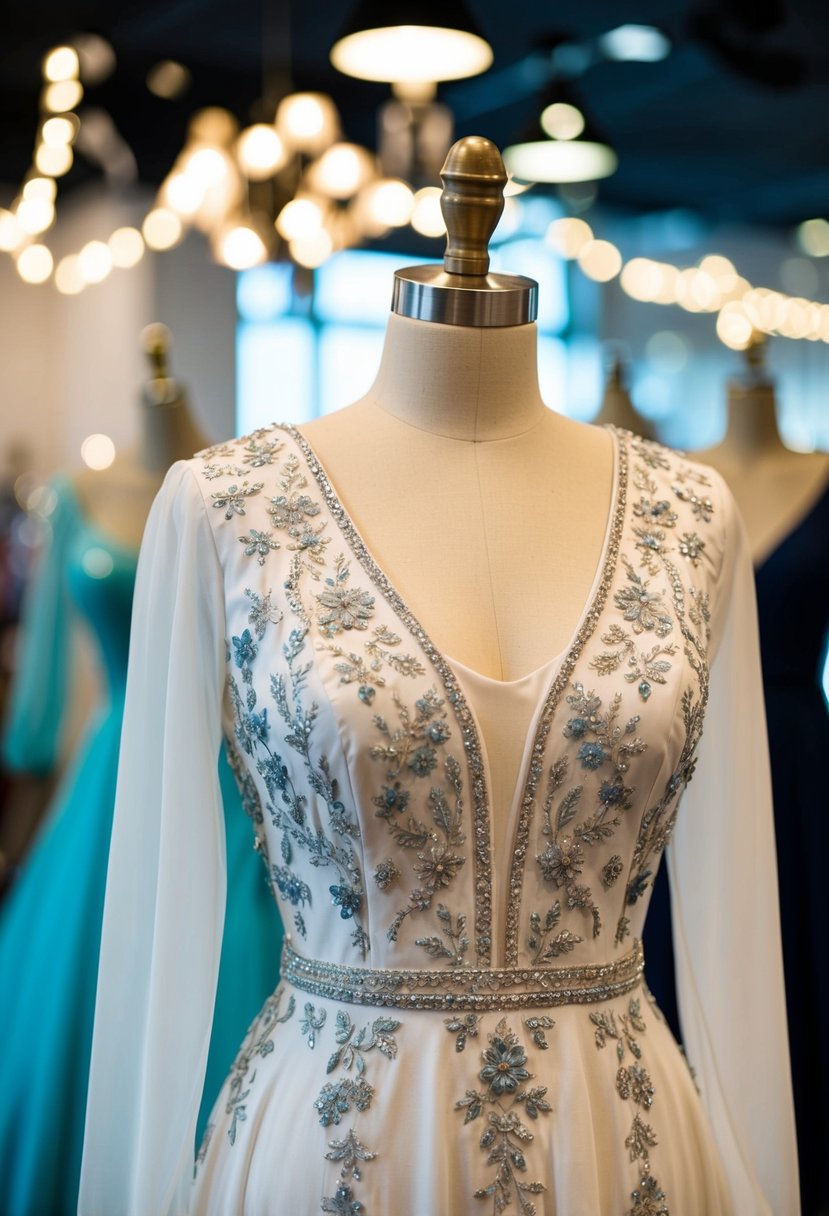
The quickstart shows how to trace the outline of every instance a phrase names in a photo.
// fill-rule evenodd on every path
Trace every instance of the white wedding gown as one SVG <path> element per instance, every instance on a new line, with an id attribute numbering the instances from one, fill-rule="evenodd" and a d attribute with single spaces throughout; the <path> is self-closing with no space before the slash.
<path id="1" fill-rule="evenodd" d="M 512 1211 L 523 1216 L 797 1216 L 798 1197 L 768 775 L 750 561 L 731 499 L 717 475 L 663 448 L 615 431 L 614 501 L 592 590 L 566 652 L 526 678 L 499 687 L 439 652 L 373 559 L 306 440 L 291 427 L 268 427 L 173 467 L 153 509 L 141 555 L 102 950 L 80 1209 L 81 1216 L 435 1216 Z M 249 1031 L 194 1160 L 194 1129 L 211 1025 L 225 895 L 223 836 L 214 760 L 223 733 L 230 741 L 254 835 L 288 931 L 281 984 Z M 681 1016 L 694 1077 L 642 981 L 641 933 L 654 874 L 669 838 Z"/>

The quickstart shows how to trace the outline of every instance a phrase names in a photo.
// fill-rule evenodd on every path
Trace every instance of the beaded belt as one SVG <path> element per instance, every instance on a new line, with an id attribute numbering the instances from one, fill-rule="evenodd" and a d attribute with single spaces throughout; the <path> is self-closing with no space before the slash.
<path id="1" fill-rule="evenodd" d="M 452 970 L 395 970 L 348 966 L 302 957 L 286 941 L 283 945 L 281 976 L 295 987 L 319 997 L 348 1003 L 419 1009 L 484 1011 L 526 1007 L 543 1007 L 603 1001 L 630 991 L 640 982 L 645 967 L 642 943 L 637 938 L 629 952 L 610 963 L 575 967 L 490 969 L 459 968 Z"/>

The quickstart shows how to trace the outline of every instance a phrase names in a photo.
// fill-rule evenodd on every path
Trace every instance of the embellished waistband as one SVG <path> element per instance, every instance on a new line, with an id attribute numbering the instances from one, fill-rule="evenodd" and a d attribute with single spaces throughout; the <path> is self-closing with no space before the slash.
<path id="1" fill-rule="evenodd" d="M 281 977 L 299 989 L 320 997 L 348 1003 L 418 1009 L 486 1011 L 528 1007 L 545 1007 L 603 1001 L 630 991 L 641 981 L 644 968 L 643 944 L 637 938 L 630 951 L 609 963 L 579 966 L 496 969 L 458 968 L 454 970 L 396 970 L 344 965 L 306 958 L 294 951 L 286 940 L 283 945 Z"/>

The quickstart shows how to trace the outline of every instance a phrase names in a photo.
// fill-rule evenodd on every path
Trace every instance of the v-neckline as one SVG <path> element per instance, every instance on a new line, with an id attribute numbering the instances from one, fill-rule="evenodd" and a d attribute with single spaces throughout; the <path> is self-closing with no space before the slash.
<path id="1" fill-rule="evenodd" d="M 293 438 L 322 493 L 328 509 L 348 547 L 439 674 L 461 729 L 470 776 L 473 811 L 475 866 L 475 942 L 479 965 L 491 966 L 493 943 L 492 813 L 488 764 L 481 728 L 448 658 L 432 641 L 421 622 L 379 564 L 344 505 L 313 445 L 292 423 L 278 425 Z M 598 563 L 582 612 L 565 648 L 543 665 L 552 668 L 548 688 L 530 723 L 534 738 L 527 771 L 519 775 L 518 824 L 506 836 L 513 841 L 511 872 L 507 890 L 504 966 L 518 965 L 519 900 L 523 862 L 528 842 L 530 817 L 551 720 L 581 652 L 596 627 L 617 567 L 627 494 L 627 433 L 609 424 L 603 427 L 611 437 L 613 450 L 611 500 Z"/>

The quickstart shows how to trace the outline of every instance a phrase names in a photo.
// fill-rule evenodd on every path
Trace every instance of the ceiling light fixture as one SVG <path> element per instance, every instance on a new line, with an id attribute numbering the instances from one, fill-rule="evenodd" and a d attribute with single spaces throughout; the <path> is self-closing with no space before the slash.
<path id="1" fill-rule="evenodd" d="M 603 34 L 598 39 L 599 48 L 607 58 L 624 61 L 657 62 L 667 57 L 671 50 L 671 43 L 665 34 L 653 26 L 634 24 L 625 24 Z"/>
<path id="2" fill-rule="evenodd" d="M 486 71 L 493 61 L 492 48 L 482 36 L 462 0 L 429 0 L 417 3 L 406 0 L 363 0 L 357 6 L 344 32 L 331 48 L 330 61 L 342 73 L 356 78 L 402 86 L 432 85 L 436 82 L 470 77 Z"/>
<path id="3" fill-rule="evenodd" d="M 599 136 L 569 83 L 559 78 L 552 81 L 544 92 L 540 116 L 530 129 L 527 138 L 505 149 L 503 156 L 507 171 L 520 181 L 565 184 L 595 181 L 612 175 L 618 166 L 618 158 L 610 145 Z"/>

